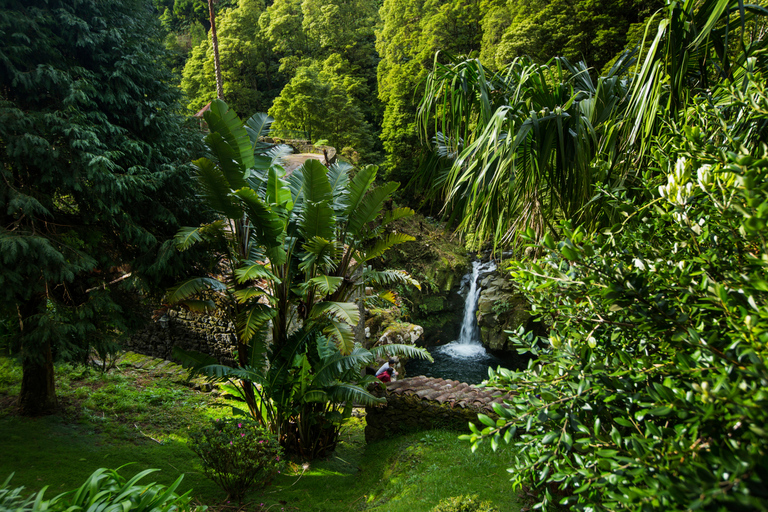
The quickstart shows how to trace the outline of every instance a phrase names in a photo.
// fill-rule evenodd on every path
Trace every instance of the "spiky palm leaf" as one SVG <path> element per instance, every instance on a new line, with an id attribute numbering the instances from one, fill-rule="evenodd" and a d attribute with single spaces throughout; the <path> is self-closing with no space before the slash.
<path id="1" fill-rule="evenodd" d="M 409 274 L 407 272 L 400 270 L 389 270 L 377 271 L 370 269 L 366 269 L 364 272 L 365 281 L 380 286 L 388 286 L 398 284 L 413 286 L 420 290 L 421 288 L 420 283 Z"/>
<path id="2" fill-rule="evenodd" d="M 374 359 L 387 359 L 393 356 L 399 357 L 424 359 L 434 363 L 434 361 L 430 353 L 425 348 L 404 344 L 388 344 L 374 347 L 369 350 Z"/>
<path id="3" fill-rule="evenodd" d="M 175 304 L 187 299 L 194 297 L 205 291 L 221 292 L 226 290 L 227 286 L 217 279 L 208 277 L 194 277 L 168 290 L 165 301 L 169 304 Z"/>

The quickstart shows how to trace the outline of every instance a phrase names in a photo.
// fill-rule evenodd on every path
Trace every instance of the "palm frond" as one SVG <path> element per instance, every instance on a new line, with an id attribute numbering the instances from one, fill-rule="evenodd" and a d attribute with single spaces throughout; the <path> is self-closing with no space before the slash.
<path id="1" fill-rule="evenodd" d="M 402 270 L 386 270 L 378 271 L 370 269 L 366 269 L 364 275 L 366 281 L 376 285 L 384 287 L 396 284 L 401 284 L 414 286 L 421 291 L 420 283 L 416 280 L 408 273 Z"/>
<path id="2" fill-rule="evenodd" d="M 387 345 L 380 345 L 370 349 L 370 351 L 374 358 L 388 358 L 392 356 L 410 358 L 415 358 L 427 360 L 434 363 L 434 361 L 431 355 L 425 348 L 404 344 L 389 344 Z"/>
<path id="3" fill-rule="evenodd" d="M 314 305 L 310 313 L 309 318 L 317 318 L 324 316 L 336 319 L 351 325 L 356 325 L 359 320 L 359 312 L 357 304 L 348 302 L 321 302 Z"/>
<path id="4" fill-rule="evenodd" d="M 276 284 L 280 284 L 280 280 L 266 265 L 259 263 L 252 263 L 250 265 L 236 269 L 235 273 L 238 283 L 244 283 L 251 280 L 267 279 L 272 281 Z"/>
<path id="5" fill-rule="evenodd" d="M 379 257 L 392 247 L 396 245 L 415 240 L 414 237 L 405 233 L 391 233 L 383 237 L 378 239 L 374 247 L 363 252 L 362 261 L 367 261 Z"/>
<path id="6" fill-rule="evenodd" d="M 265 326 L 276 315 L 277 311 L 269 306 L 259 303 L 255 303 L 241 311 L 237 316 L 236 322 L 239 338 L 242 342 L 247 343 L 253 338 L 255 334 Z"/>
<path id="7" fill-rule="evenodd" d="M 204 291 L 213 291 L 217 292 L 226 290 L 226 285 L 220 281 L 216 279 L 208 277 L 196 277 L 187 280 L 175 287 L 168 290 L 166 297 L 166 302 L 170 304 L 174 304 L 198 295 Z"/>
<path id="8" fill-rule="evenodd" d="M 321 275 L 311 279 L 308 281 L 311 285 L 316 286 L 319 292 L 324 295 L 329 295 L 335 292 L 343 282 L 343 278 L 333 276 Z"/>

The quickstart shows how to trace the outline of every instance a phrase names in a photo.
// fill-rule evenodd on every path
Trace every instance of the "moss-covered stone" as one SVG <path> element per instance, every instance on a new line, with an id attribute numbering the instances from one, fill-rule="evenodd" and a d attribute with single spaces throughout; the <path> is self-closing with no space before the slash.
<path id="1" fill-rule="evenodd" d="M 382 268 L 404 269 L 422 284 L 421 291 L 412 288 L 398 290 L 404 305 L 405 320 L 424 327 L 423 344 L 427 346 L 449 342 L 456 338 L 463 309 L 463 300 L 458 293 L 461 278 L 466 272 L 470 262 L 470 256 L 461 244 L 451 237 L 451 233 L 445 230 L 444 224 L 417 214 L 412 217 L 398 221 L 391 226 L 394 231 L 410 234 L 417 240 L 396 246 L 385 254 L 379 263 Z"/>

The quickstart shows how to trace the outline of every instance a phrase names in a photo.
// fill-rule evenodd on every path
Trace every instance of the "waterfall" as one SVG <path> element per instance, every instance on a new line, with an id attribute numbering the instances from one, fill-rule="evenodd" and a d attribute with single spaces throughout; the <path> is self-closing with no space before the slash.
<path id="1" fill-rule="evenodd" d="M 481 290 L 478 282 L 482 276 L 496 269 L 496 264 L 492 261 L 485 262 L 473 261 L 471 272 L 464 276 L 463 284 L 468 287 L 459 339 L 443 347 L 445 352 L 454 357 L 462 358 L 484 356 L 486 353 L 479 336 L 476 315 L 478 302 Z"/>

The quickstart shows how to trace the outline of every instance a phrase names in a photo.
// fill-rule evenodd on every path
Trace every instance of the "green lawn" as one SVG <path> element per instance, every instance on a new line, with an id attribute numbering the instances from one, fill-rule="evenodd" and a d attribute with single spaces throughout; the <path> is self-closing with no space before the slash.
<path id="1" fill-rule="evenodd" d="M 190 489 L 197 501 L 215 508 L 225 504 L 225 494 L 202 475 L 194 453 L 186 445 L 188 432 L 209 418 L 227 415 L 229 404 L 221 398 L 192 390 L 173 367 L 136 369 L 134 365 L 125 363 L 106 374 L 64 365 L 57 369 L 57 383 L 64 412 L 58 415 L 40 418 L 22 418 L 12 413 L 12 399 L 18 393 L 19 369 L 10 359 L 0 359 L 0 479 L 14 472 L 12 486 L 25 486 L 30 493 L 48 485 L 47 497 L 75 488 L 98 467 L 116 468 L 131 463 L 121 471 L 126 477 L 149 467 L 162 470 L 146 480 L 168 484 L 184 473 L 183 492 Z M 352 419 L 336 452 L 326 459 L 309 463 L 293 460 L 270 487 L 250 493 L 244 507 L 249 510 L 326 511 L 362 510 L 396 512 L 428 512 L 441 499 L 462 494 L 477 494 L 493 503 L 502 512 L 519 510 L 507 473 L 513 453 L 505 447 L 493 454 L 488 447 L 471 453 L 467 444 L 457 441 L 457 432 L 435 431 L 414 433 L 366 445 L 363 434 L 365 419 Z"/>

